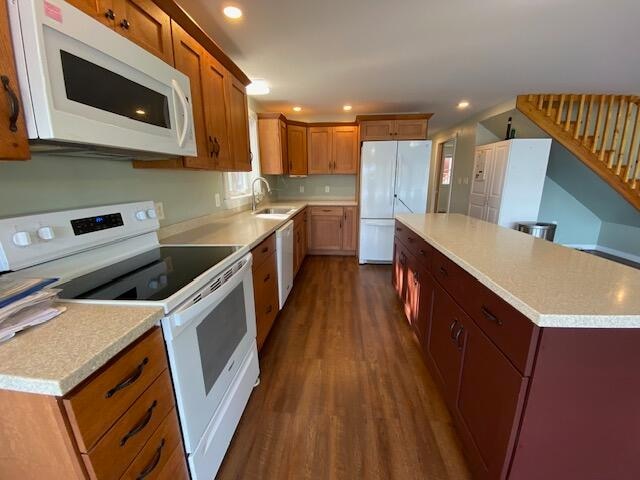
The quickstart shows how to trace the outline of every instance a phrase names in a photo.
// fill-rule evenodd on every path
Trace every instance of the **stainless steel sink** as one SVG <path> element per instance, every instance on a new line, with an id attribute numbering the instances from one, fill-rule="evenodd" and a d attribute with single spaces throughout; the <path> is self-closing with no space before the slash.
<path id="1" fill-rule="evenodd" d="M 271 207 L 263 208 L 258 210 L 253 214 L 261 217 L 272 218 L 285 218 L 289 215 L 295 211 L 295 207 L 284 206 L 282 207 Z"/>

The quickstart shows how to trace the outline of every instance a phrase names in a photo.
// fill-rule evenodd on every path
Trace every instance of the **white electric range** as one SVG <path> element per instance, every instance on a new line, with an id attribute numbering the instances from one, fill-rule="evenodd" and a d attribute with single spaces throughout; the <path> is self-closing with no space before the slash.
<path id="1" fill-rule="evenodd" d="M 247 246 L 195 245 L 160 245 L 157 234 L 159 227 L 153 202 L 137 202 L 0 219 L 0 275 L 28 277 L 54 277 L 59 279 L 53 286 L 61 289 L 60 297 L 66 301 L 104 304 L 161 306 L 165 313 L 162 324 L 185 446 L 193 479 L 211 480 L 217 472 L 259 374 L 253 289 L 251 269 L 252 257 Z"/>

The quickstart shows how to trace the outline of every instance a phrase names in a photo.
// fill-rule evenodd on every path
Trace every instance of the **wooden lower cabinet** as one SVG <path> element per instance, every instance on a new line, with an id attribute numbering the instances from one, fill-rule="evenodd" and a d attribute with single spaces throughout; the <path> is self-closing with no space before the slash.
<path id="1" fill-rule="evenodd" d="M 253 260 L 253 275 L 254 299 L 256 314 L 256 334 L 258 350 L 261 349 L 276 319 L 279 309 L 278 277 L 277 270 L 277 254 L 275 250 L 275 234 L 273 234 L 252 250 Z"/>
<path id="2" fill-rule="evenodd" d="M 307 253 L 307 210 L 305 209 L 294 217 L 294 229 L 293 264 L 294 278 L 301 266 Z"/>
<path id="3" fill-rule="evenodd" d="M 4 428 L 0 432 L 0 447 L 3 453 L 0 462 L 0 478 L 33 480 L 46 478 L 108 480 L 144 478 L 189 478 L 162 335 L 160 328 L 154 327 L 63 398 L 0 390 L 0 411 Z"/>
<path id="4" fill-rule="evenodd" d="M 308 248 L 310 254 L 349 255 L 355 255 L 357 248 L 357 208 L 349 206 L 344 207 L 340 206 L 309 207 Z"/>

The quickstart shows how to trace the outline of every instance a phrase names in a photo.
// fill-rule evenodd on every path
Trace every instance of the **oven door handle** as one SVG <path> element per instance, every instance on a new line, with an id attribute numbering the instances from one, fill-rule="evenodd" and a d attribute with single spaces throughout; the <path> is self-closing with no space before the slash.
<path id="1" fill-rule="evenodd" d="M 171 323 L 179 327 L 183 327 L 199 318 L 206 312 L 214 308 L 235 288 L 246 280 L 251 281 L 251 288 L 252 290 L 251 261 L 247 261 L 240 270 L 236 273 L 219 288 L 214 292 L 207 295 L 197 302 L 181 308 L 171 315 Z"/>

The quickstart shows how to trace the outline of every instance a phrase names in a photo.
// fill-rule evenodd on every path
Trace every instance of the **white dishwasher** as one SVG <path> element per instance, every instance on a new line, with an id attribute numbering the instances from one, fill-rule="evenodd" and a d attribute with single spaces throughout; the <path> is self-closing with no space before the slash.
<path id="1" fill-rule="evenodd" d="M 290 221 L 276 231 L 278 280 L 279 300 L 279 307 L 282 309 L 291 290 L 293 282 L 293 252 L 294 222 Z"/>

